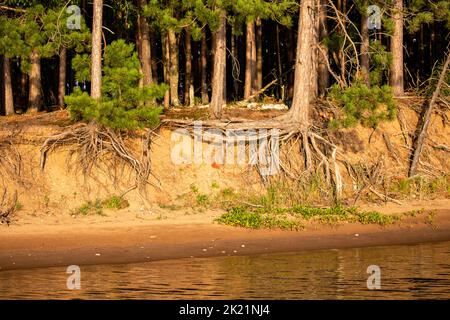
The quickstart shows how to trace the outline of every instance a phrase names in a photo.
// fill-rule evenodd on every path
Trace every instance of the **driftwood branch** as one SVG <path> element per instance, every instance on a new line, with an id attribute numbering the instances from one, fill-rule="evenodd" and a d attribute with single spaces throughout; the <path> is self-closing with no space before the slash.
<path id="1" fill-rule="evenodd" d="M 450 63 L 450 54 L 447 55 L 446 61 L 442 70 L 440 74 L 438 83 L 429 103 L 423 115 L 422 121 L 420 121 L 419 125 L 417 138 L 415 139 L 413 147 L 413 153 L 411 159 L 411 163 L 409 173 L 409 177 L 412 177 L 416 175 L 417 170 L 425 139 L 427 135 L 427 130 L 431 121 L 431 117 L 433 112 L 434 107 L 438 98 L 446 76 L 448 67 Z"/>

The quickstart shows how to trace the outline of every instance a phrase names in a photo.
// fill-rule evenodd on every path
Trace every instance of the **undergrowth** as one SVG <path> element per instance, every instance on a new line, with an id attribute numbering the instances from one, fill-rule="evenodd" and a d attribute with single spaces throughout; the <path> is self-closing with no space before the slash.
<path id="1" fill-rule="evenodd" d="M 232 208 L 216 220 L 222 224 L 257 229 L 267 228 L 268 229 L 281 229 L 298 230 L 304 228 L 305 222 L 312 221 L 318 222 L 324 224 L 336 224 L 342 222 L 349 222 L 365 224 L 375 224 L 383 226 L 392 224 L 400 220 L 401 215 L 390 215 L 384 214 L 374 211 L 361 211 L 355 207 L 344 207 L 340 205 L 324 208 L 298 205 L 290 208 L 254 208 L 242 206 Z"/>

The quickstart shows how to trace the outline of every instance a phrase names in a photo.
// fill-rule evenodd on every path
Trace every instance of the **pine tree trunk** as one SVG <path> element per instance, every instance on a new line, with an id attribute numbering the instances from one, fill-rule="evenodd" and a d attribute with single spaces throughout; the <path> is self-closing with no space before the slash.
<path id="1" fill-rule="evenodd" d="M 290 118 L 294 121 L 302 123 L 305 127 L 309 126 L 310 120 L 310 104 L 315 97 L 314 88 L 317 86 L 313 83 L 314 75 L 316 71 L 314 67 L 315 63 L 315 43 L 317 39 L 315 35 L 316 22 L 316 18 L 314 14 L 316 10 L 316 0 L 303 0 L 300 5 L 300 12 L 296 56 L 293 103 L 289 113 Z"/>
<path id="2" fill-rule="evenodd" d="M 329 57 L 328 47 L 321 42 L 328 37 L 327 18 L 327 0 L 320 0 L 319 23 L 319 34 L 321 53 L 319 51 L 318 64 L 318 92 L 320 96 L 324 96 L 329 86 L 329 72 L 326 61 L 328 61 Z"/>
<path id="3" fill-rule="evenodd" d="M 404 92 L 403 59 L 403 0 L 395 0 L 394 6 L 394 10 L 392 14 L 392 17 L 394 21 L 394 31 L 393 35 L 391 39 L 391 44 L 392 62 L 390 70 L 390 85 L 392 86 L 393 94 L 396 96 L 402 96 Z"/>
<path id="4" fill-rule="evenodd" d="M 186 52 L 185 53 L 186 57 L 185 70 L 185 84 L 184 101 L 185 105 L 190 105 L 192 106 L 194 102 L 194 98 L 192 95 L 193 90 L 192 77 L 192 56 L 191 35 L 190 30 L 186 29 L 185 36 L 185 48 Z"/>
<path id="5" fill-rule="evenodd" d="M 222 114 L 222 107 L 225 103 L 225 97 L 224 92 L 226 92 L 226 84 L 225 80 L 226 74 L 226 12 L 223 10 L 221 10 L 220 15 L 220 25 L 217 31 L 216 35 L 214 53 L 214 66 L 212 84 L 212 95 L 210 109 L 210 113 L 211 117 L 216 119 L 220 119 Z"/>
<path id="6" fill-rule="evenodd" d="M 150 40 L 152 45 L 150 46 L 151 48 L 151 65 L 152 69 L 153 83 L 157 83 L 159 82 L 158 77 L 158 66 L 157 59 L 158 55 L 157 48 L 156 42 L 157 44 L 157 40 L 153 32 L 150 32 Z"/>
<path id="7" fill-rule="evenodd" d="M 31 54 L 30 59 L 31 68 L 30 71 L 30 77 L 29 100 L 29 112 L 37 112 L 41 109 L 42 105 L 42 99 L 41 68 L 41 64 L 40 57 L 38 52 L 34 50 Z"/>
<path id="8" fill-rule="evenodd" d="M 150 41 L 149 28 L 148 23 L 145 17 L 139 14 L 138 21 L 139 19 L 138 28 L 138 32 L 139 34 L 138 38 L 140 41 L 140 49 L 141 53 L 140 57 L 143 76 L 143 82 L 144 86 L 149 86 L 153 84 L 152 68 L 151 63 L 151 46 Z M 138 0 L 139 8 L 143 8 L 147 3 L 147 0 Z"/>
<path id="9" fill-rule="evenodd" d="M 144 86 L 144 78 L 142 64 L 142 41 L 141 22 L 139 18 L 137 20 L 136 43 L 136 47 L 138 56 L 140 61 L 139 68 L 139 72 L 141 76 L 141 78 L 139 80 L 139 88 L 143 88 Z"/>
<path id="10" fill-rule="evenodd" d="M 92 38 L 92 56 L 91 73 L 91 98 L 98 100 L 101 98 L 102 74 L 102 30 L 103 8 L 103 0 L 94 0 L 93 5 L 93 15 Z"/>
<path id="11" fill-rule="evenodd" d="M 170 92 L 170 99 L 171 105 L 177 107 L 180 105 L 179 100 L 178 88 L 179 80 L 179 68 L 178 49 L 177 38 L 176 33 L 172 30 L 168 30 L 169 51 L 169 55 L 170 59 L 169 64 Z"/>
<path id="12" fill-rule="evenodd" d="M 62 46 L 60 50 L 59 63 L 59 70 L 58 91 L 58 103 L 59 107 L 65 107 L 64 98 L 66 94 L 66 78 L 67 64 L 67 48 L 63 47 Z"/>
<path id="13" fill-rule="evenodd" d="M 245 76 L 244 99 L 248 99 L 252 95 L 254 91 L 255 85 L 256 56 L 255 39 L 255 31 L 254 22 L 248 22 L 246 30 L 246 59 Z"/>
<path id="14" fill-rule="evenodd" d="M 202 104 L 208 104 L 209 102 L 208 90 L 207 77 L 207 50 L 206 33 L 203 29 L 202 32 L 201 53 L 201 90 Z"/>
<path id="15" fill-rule="evenodd" d="M 368 18 L 367 14 L 363 11 L 361 19 L 361 44 L 360 48 L 361 58 L 361 68 L 362 76 L 366 85 L 370 88 L 370 67 L 369 52 L 370 44 L 369 39 Z"/>
<path id="16" fill-rule="evenodd" d="M 239 75 L 237 74 L 233 74 L 233 98 L 236 99 L 238 98 L 239 94 L 239 78 L 238 80 Z M 238 49 L 236 44 L 237 40 L 237 38 L 233 33 L 231 40 L 231 54 L 233 58 L 234 59 L 238 59 Z"/>
<path id="17" fill-rule="evenodd" d="M 11 115 L 15 113 L 14 107 L 13 94 L 11 76 L 11 72 L 10 59 L 5 56 L 4 55 L 3 62 L 3 72 L 4 86 L 4 90 L 5 114 L 7 115 Z"/>
<path id="18" fill-rule="evenodd" d="M 287 96 L 289 99 L 293 99 L 294 93 L 294 84 L 295 70 L 294 72 L 295 62 L 296 58 L 295 57 L 296 48 L 295 41 L 294 28 L 290 28 L 289 30 L 287 46 L 288 46 L 287 55 L 288 63 L 288 67 L 287 69 L 288 73 L 286 81 L 286 85 L 284 88 L 283 97 L 284 99 L 287 91 Z M 281 80 L 283 70 L 281 64 L 281 52 L 279 46 L 280 46 L 278 41 L 278 48 L 279 70 L 280 78 Z M 276 31 L 279 32 L 279 27 Z"/>
<path id="19" fill-rule="evenodd" d="M 256 57 L 256 84 L 255 91 L 257 92 L 261 90 L 263 85 L 263 51 L 262 44 L 263 46 L 262 33 L 262 23 L 261 18 L 257 18 L 256 21 Z"/>
<path id="20" fill-rule="evenodd" d="M 170 85 L 169 69 L 170 67 L 170 59 L 169 54 L 170 50 L 169 46 L 168 35 L 166 34 L 162 36 L 162 48 L 164 72 L 164 81 L 165 83 Z M 165 92 L 164 99 L 164 108 L 167 110 L 170 106 L 170 88 Z"/>

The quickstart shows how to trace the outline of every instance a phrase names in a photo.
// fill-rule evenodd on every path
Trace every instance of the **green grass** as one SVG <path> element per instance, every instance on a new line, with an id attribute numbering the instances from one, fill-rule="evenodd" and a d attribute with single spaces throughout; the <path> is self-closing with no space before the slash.
<path id="1" fill-rule="evenodd" d="M 15 204 L 14 209 L 14 211 L 18 212 L 19 211 L 23 209 L 23 204 L 17 201 Z"/>
<path id="2" fill-rule="evenodd" d="M 197 205 L 202 206 L 206 206 L 208 205 L 210 201 L 209 200 L 209 196 L 205 194 L 197 194 L 196 197 L 196 201 Z"/>
<path id="3" fill-rule="evenodd" d="M 129 206 L 129 202 L 122 197 L 118 196 L 111 196 L 111 197 L 103 201 L 102 206 L 108 209 L 113 209 L 118 210 L 123 209 Z"/>
<path id="4" fill-rule="evenodd" d="M 285 229 L 296 230 L 303 229 L 306 221 L 315 221 L 324 224 L 336 224 L 342 222 L 354 222 L 364 224 L 375 224 L 383 226 L 390 225 L 401 219 L 399 215 L 392 215 L 384 214 L 374 211 L 361 211 L 354 207 L 345 207 L 337 205 L 326 208 L 320 208 L 308 206 L 296 206 L 289 208 L 277 208 L 273 209 L 261 208 L 235 207 L 229 210 L 216 220 L 219 223 L 232 226 L 236 226 L 254 229 Z"/>
<path id="5" fill-rule="evenodd" d="M 73 214 L 81 215 L 85 216 L 92 215 L 99 215 L 103 216 L 105 215 L 103 211 L 105 209 L 118 210 L 123 209 L 129 206 L 129 202 L 122 197 L 116 196 L 112 196 L 102 201 L 102 200 L 98 199 L 93 201 L 88 201 L 86 202 L 78 208 L 73 211 Z"/>
<path id="6" fill-rule="evenodd" d="M 74 213 L 77 214 L 85 216 L 90 215 L 104 215 L 103 212 L 102 202 L 98 199 L 94 201 L 88 201 L 84 204 L 78 208 L 76 209 Z"/>

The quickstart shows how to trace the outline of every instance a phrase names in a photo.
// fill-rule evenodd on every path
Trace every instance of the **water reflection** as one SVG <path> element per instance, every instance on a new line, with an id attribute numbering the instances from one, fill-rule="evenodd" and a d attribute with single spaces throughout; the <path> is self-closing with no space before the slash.
<path id="1" fill-rule="evenodd" d="M 164 261 L 138 264 L 91 266 L 81 267 L 81 291 L 70 291 L 66 289 L 67 274 L 65 268 L 53 268 L 26 270 L 4 271 L 0 272 L 0 298 L 38 299 L 45 298 L 61 299 L 88 298 L 107 299 L 117 298 L 138 299 L 342 299 L 399 299 L 450 298 L 450 242 L 432 244 L 307 252 L 306 253 L 276 254 L 241 257 L 229 257 Z M 367 274 L 367 267 L 373 264 L 381 267 L 381 290 L 368 290 L 366 286 Z"/>

